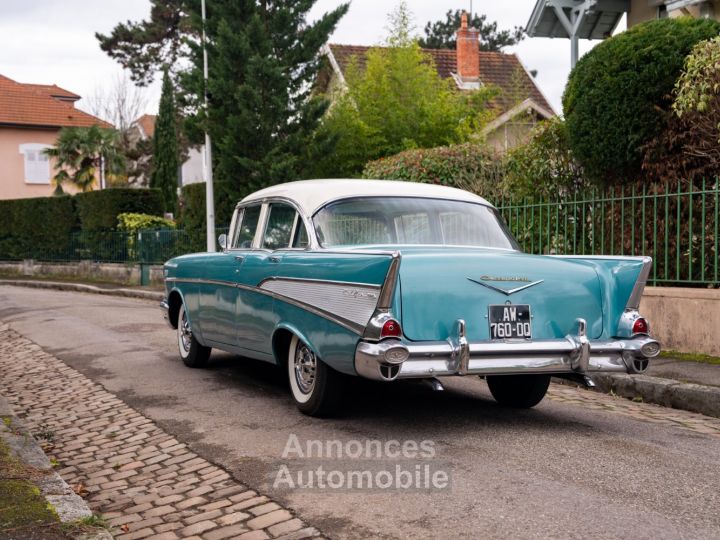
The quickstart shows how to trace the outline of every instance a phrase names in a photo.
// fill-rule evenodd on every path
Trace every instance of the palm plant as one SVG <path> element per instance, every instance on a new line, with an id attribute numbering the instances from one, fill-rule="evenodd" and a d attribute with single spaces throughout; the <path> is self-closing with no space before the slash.
<path id="1" fill-rule="evenodd" d="M 100 184 L 100 176 L 103 172 L 112 177 L 122 175 L 125 170 L 125 158 L 119 148 L 119 131 L 92 126 L 90 127 L 73 127 L 60 130 L 55 147 L 45 150 L 46 154 L 54 159 L 56 172 L 53 179 L 56 185 L 55 194 L 63 194 L 63 184 L 72 183 L 83 192 L 90 191 Z"/>

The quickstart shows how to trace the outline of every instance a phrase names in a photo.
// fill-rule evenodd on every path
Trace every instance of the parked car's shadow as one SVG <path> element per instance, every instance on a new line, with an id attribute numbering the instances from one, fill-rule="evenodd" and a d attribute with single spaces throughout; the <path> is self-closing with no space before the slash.
<path id="1" fill-rule="evenodd" d="M 343 408 L 334 419 L 320 420 L 325 422 L 372 421 L 389 422 L 399 428 L 403 426 L 409 427 L 424 422 L 435 425 L 467 423 L 477 428 L 478 424 L 511 424 L 517 427 L 539 427 L 563 430 L 563 426 L 573 425 L 577 429 L 577 421 L 540 408 L 524 410 L 500 406 L 491 397 L 484 382 L 478 377 L 471 377 L 444 379 L 445 391 L 435 391 L 427 381 L 417 380 L 398 381 L 391 383 L 380 383 L 357 377 L 348 377 Z M 206 371 L 216 374 L 215 382 L 226 388 L 233 388 L 245 394 L 261 393 L 265 399 L 274 400 L 273 407 L 280 407 L 288 414 L 297 414 L 299 418 L 307 418 L 295 409 L 289 390 L 287 376 L 279 367 L 264 362 L 214 351 Z"/>

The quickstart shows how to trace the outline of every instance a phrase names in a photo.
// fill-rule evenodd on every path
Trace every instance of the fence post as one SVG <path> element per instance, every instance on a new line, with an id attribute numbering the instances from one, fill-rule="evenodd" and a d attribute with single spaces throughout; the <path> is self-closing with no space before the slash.
<path id="1" fill-rule="evenodd" d="M 146 286 L 150 284 L 150 265 L 145 261 L 146 255 L 145 251 L 143 244 L 143 234 L 141 230 L 137 234 L 138 260 L 139 265 L 140 269 L 140 286 Z"/>

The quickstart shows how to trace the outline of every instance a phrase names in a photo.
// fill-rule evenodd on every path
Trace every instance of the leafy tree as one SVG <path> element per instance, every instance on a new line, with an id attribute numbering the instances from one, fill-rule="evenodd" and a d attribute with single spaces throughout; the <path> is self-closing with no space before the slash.
<path id="1" fill-rule="evenodd" d="M 186 40 L 196 38 L 199 34 L 199 26 L 191 24 L 190 13 L 192 9 L 199 10 L 200 1 L 194 2 L 187 0 L 151 0 L 151 10 L 149 20 L 121 23 L 116 26 L 109 35 L 95 34 L 100 44 L 101 49 L 131 72 L 133 80 L 142 86 L 152 83 L 155 74 L 161 66 L 176 66 L 179 60 L 187 55 Z"/>
<path id="2" fill-rule="evenodd" d="M 583 172 L 573 155 L 569 145 L 565 123 L 561 118 L 553 118 L 543 122 L 535 128 L 528 142 L 511 150 L 505 158 L 505 185 L 509 193 L 517 197 L 533 196 L 546 197 L 554 197 L 572 192 L 586 185 Z"/>
<path id="3" fill-rule="evenodd" d="M 480 38 L 480 51 L 500 51 L 504 48 L 519 43 L 524 37 L 524 28 L 516 27 L 511 30 L 498 30 L 498 22 L 489 22 L 486 15 L 473 15 L 469 21 L 469 26 L 479 30 Z M 425 37 L 420 39 L 420 45 L 425 48 L 438 49 L 454 49 L 456 45 L 456 33 L 461 23 L 462 10 L 448 10 L 445 21 L 428 22 L 424 29 Z"/>
<path id="4" fill-rule="evenodd" d="M 312 85 L 319 68 L 319 52 L 349 6 L 345 3 L 310 24 L 306 16 L 317 0 L 279 0 L 275 1 L 217 0 L 208 3 L 207 21 L 210 107 L 206 114 L 203 105 L 205 86 L 202 75 L 202 48 L 198 37 L 201 31 L 200 2 L 187 0 L 155 0 L 149 21 L 118 25 L 109 36 L 97 36 L 104 50 L 130 69 L 137 80 L 147 80 L 153 71 L 168 62 L 190 66 L 185 70 L 177 69 L 176 80 L 179 86 L 178 103 L 187 115 L 186 130 L 193 143 L 201 142 L 201 131 L 207 127 L 212 137 L 216 178 L 234 183 L 237 195 L 274 183 L 296 179 L 303 175 L 310 145 L 331 151 L 331 141 L 314 133 L 327 108 L 327 101 L 312 94 Z"/>
<path id="5" fill-rule="evenodd" d="M 590 179 L 601 182 L 632 181 L 639 177 L 644 145 L 663 130 L 663 110 L 669 109 L 673 87 L 682 70 L 684 58 L 697 42 L 717 35 L 720 30 L 720 23 L 713 20 L 684 17 L 646 22 L 604 41 L 582 57 L 572 72 L 563 96 L 563 104 L 570 146 Z"/>
<path id="6" fill-rule="evenodd" d="M 63 184 L 70 183 L 74 185 L 83 192 L 91 191 L 100 184 L 101 167 L 103 167 L 108 183 L 112 182 L 113 177 L 122 176 L 125 170 L 125 158 L 118 148 L 118 132 L 113 129 L 107 129 L 94 126 L 90 127 L 74 127 L 60 129 L 55 146 L 44 151 L 55 160 L 56 173 L 54 179 L 56 186 L 55 195 L 63 193 Z"/>
<path id="7" fill-rule="evenodd" d="M 167 70 L 163 77 L 162 91 L 158 115 L 156 121 L 153 139 L 153 147 L 152 170 L 150 180 L 150 187 L 161 189 L 163 196 L 164 207 L 166 212 L 175 210 L 177 197 L 176 192 L 178 185 L 179 161 L 176 113 L 173 88 Z"/>
<path id="8" fill-rule="evenodd" d="M 373 48 L 367 52 L 363 68 L 357 61 L 351 63 L 345 71 L 346 89 L 336 96 L 334 104 L 324 121 L 322 130 L 337 140 L 336 151 L 313 160 L 319 165 L 315 173 L 320 176 L 358 176 L 367 162 L 413 148 L 426 148 L 462 142 L 468 140 L 488 118 L 487 101 L 496 94 L 496 90 L 488 88 L 473 93 L 458 93 L 451 80 L 443 80 L 438 74 L 431 57 L 422 51 L 419 45 L 413 41 L 408 27 L 411 23 L 405 4 L 401 3 L 390 19 L 391 25 L 386 47 Z"/>

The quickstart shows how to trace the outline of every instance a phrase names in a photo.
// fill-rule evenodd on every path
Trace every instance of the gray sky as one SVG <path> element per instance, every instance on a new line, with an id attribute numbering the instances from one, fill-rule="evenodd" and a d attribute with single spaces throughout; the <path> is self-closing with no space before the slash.
<path id="1" fill-rule="evenodd" d="M 0 4 L 0 73 L 21 82 L 56 84 L 84 96 L 90 96 L 122 72 L 118 65 L 101 51 L 94 36 L 95 31 L 107 33 L 120 21 L 141 19 L 149 15 L 150 4 L 148 0 L 3 0 Z M 569 40 L 536 38 L 525 40 L 507 52 L 516 52 L 528 69 L 539 71 L 537 82 L 558 113 L 561 109 L 560 100 L 569 70 Z M 353 0 L 348 14 L 341 22 L 332 39 L 336 43 L 370 45 L 379 43 L 384 36 L 388 12 L 397 4 L 394 0 Z M 525 25 L 536 0 L 473 0 L 474 12 L 487 14 L 490 20 L 497 20 L 501 29 Z M 427 21 L 441 19 L 449 9 L 470 8 L 470 0 L 409 0 L 408 4 L 414 13 L 419 33 Z M 311 19 L 340 4 L 343 0 L 319 0 L 311 13 Z M 157 84 L 147 90 L 148 113 L 156 112 L 160 88 Z M 581 55 L 589 49 L 598 42 L 581 42 Z"/>

